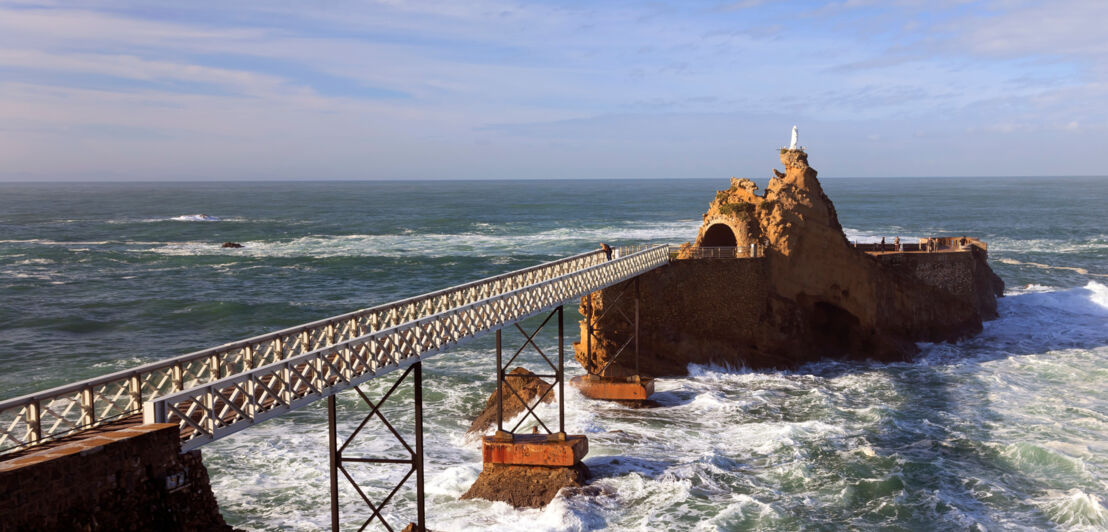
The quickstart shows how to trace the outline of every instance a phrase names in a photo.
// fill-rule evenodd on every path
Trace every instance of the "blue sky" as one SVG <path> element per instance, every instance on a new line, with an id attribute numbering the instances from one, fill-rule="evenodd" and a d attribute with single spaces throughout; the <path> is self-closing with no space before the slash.
<path id="1" fill-rule="evenodd" d="M 719 1 L 579 2 L 341 0 L 240 2 L 0 2 L 0 180 L 61 180 L 539 178 L 683 178 L 767 177 L 794 124 L 822 176 L 1108 175 L 1108 1 L 1073 1 L 845 0 L 826 2 Z"/>

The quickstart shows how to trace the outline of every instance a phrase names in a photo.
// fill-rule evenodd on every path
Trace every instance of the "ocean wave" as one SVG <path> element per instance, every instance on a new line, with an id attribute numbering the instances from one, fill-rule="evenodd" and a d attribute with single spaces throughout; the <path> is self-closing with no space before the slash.
<path id="1" fill-rule="evenodd" d="M 882 239 L 886 239 L 886 242 L 891 244 L 897 236 L 904 243 L 915 243 L 922 237 L 908 232 L 884 231 L 879 231 L 849 228 L 844 227 L 843 231 L 848 241 L 862 243 L 879 243 Z"/>
<path id="2" fill-rule="evenodd" d="M 1108 510 L 1103 505 L 1097 495 L 1084 492 L 1080 489 L 1075 488 L 1067 491 L 1061 491 L 1053 490 L 1044 498 L 1035 501 L 1041 507 L 1051 520 L 1060 525 L 1070 527 L 1094 527 L 1098 528 L 1108 526 Z"/>
<path id="3" fill-rule="evenodd" d="M 186 215 L 181 215 L 169 218 L 172 221 L 195 222 L 214 222 L 223 221 L 220 217 L 204 214 L 188 214 Z"/>
<path id="4" fill-rule="evenodd" d="M 697 224 L 692 222 L 657 224 L 633 223 L 601 228 L 560 228 L 529 234 L 500 235 L 475 232 L 461 233 L 321 235 L 306 236 L 289 240 L 271 241 L 240 241 L 244 248 L 224 249 L 216 242 L 171 242 L 140 251 L 179 256 L 214 255 L 232 254 L 253 257 L 282 258 L 310 257 L 319 258 L 362 256 L 402 257 L 409 256 L 503 256 L 517 254 L 558 254 L 596 248 L 602 241 L 614 244 L 629 242 L 672 243 L 695 238 Z"/>
<path id="5" fill-rule="evenodd" d="M 1050 270 L 1072 271 L 1083 275 L 1099 277 L 1108 277 L 1108 274 L 1094 273 L 1084 268 L 1067 266 L 1050 265 L 1036 262 L 1022 261 L 1001 257 L 994 260 L 1001 263 L 1019 266 L 1029 266 L 1041 269 Z"/>
<path id="6" fill-rule="evenodd" d="M 0 244 L 28 244 L 52 246 L 61 246 L 84 245 L 92 246 L 107 245 L 120 242 L 106 241 L 59 241 L 48 239 L 10 239 L 8 240 L 0 240 Z"/>
<path id="7" fill-rule="evenodd" d="M 1070 254 L 1096 252 L 1108 250 L 1108 235 L 1099 235 L 1099 236 L 1080 240 L 1066 239 L 1021 239 L 999 236 L 990 240 L 988 244 L 991 252 L 1030 253 L 1047 253 Z"/>

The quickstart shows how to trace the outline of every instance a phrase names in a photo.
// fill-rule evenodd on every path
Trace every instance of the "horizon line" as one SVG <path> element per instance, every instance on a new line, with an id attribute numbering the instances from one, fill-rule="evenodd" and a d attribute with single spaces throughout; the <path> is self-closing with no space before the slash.
<path id="1" fill-rule="evenodd" d="M 707 180 L 728 179 L 739 176 L 729 176 L 725 178 L 705 177 L 571 177 L 549 178 L 464 178 L 460 179 L 444 178 L 389 178 L 377 179 L 373 178 L 289 179 L 166 179 L 162 180 L 136 179 L 43 180 L 10 180 L 0 179 L 0 185 L 9 184 L 110 184 L 205 183 L 304 183 L 409 182 L 477 182 L 548 181 L 614 181 Z M 817 176 L 818 179 L 1017 179 L 1098 178 L 1108 178 L 1108 174 L 1068 174 L 1064 175 L 951 175 L 929 176 L 924 175 L 910 176 Z M 766 180 L 774 177 L 748 178 Z"/>

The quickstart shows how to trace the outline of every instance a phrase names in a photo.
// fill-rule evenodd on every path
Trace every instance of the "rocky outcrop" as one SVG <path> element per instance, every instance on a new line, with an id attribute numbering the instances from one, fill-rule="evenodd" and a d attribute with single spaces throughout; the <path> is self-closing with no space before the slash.
<path id="1" fill-rule="evenodd" d="M 642 374 L 654 376 L 684 374 L 689 362 L 752 367 L 790 367 L 827 356 L 888 361 L 905 359 L 918 351 L 915 341 L 953 341 L 981 331 L 982 320 L 995 317 L 995 299 L 1003 292 L 1003 285 L 988 266 L 983 246 L 966 253 L 903 254 L 877 257 L 856 249 L 846 240 L 833 205 L 801 150 L 782 150 L 785 173 L 776 171 L 763 195 L 749 179 L 736 179 L 711 202 L 698 236 L 696 246 L 735 246 L 742 257 L 754 244 L 756 257 L 739 260 L 683 260 L 641 276 L 640 366 Z M 592 361 L 587 361 L 580 341 L 574 345 L 579 362 L 595 370 L 604 365 L 629 333 L 626 324 L 614 318 L 598 322 Z M 582 304 L 582 313 L 592 304 L 597 315 L 616 302 L 620 286 L 592 294 Z M 631 359 L 615 361 L 612 371 L 625 374 Z M 693 257 L 694 247 L 685 246 L 677 257 Z"/>
<path id="2" fill-rule="evenodd" d="M 472 499 L 477 498 L 506 502 L 515 507 L 543 507 L 553 499 L 562 488 L 583 486 L 590 475 L 588 469 L 584 464 L 579 463 L 572 467 L 555 467 L 485 464 L 482 473 L 461 499 Z"/>
<path id="3" fill-rule="evenodd" d="M 221 246 L 221 248 L 241 248 L 245 247 L 242 244 L 228 241 L 229 242 L 224 242 Z"/>
<path id="4" fill-rule="evenodd" d="M 505 376 L 503 384 L 503 419 L 506 421 L 526 410 L 525 404 L 532 407 L 542 398 L 542 402 L 547 403 L 554 401 L 554 394 L 550 389 L 552 385 L 538 377 L 533 372 L 521 367 L 514 369 Z M 485 408 L 478 417 L 474 419 L 468 432 L 482 434 L 497 424 L 497 394 L 495 390 L 487 400 Z M 512 393 L 513 388 L 517 393 Z"/>

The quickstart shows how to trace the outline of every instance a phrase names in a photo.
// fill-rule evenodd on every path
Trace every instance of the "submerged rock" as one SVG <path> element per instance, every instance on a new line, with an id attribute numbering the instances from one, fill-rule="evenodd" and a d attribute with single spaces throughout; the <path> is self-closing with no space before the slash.
<path id="1" fill-rule="evenodd" d="M 583 487 L 589 476 L 588 468 L 581 462 L 572 467 L 523 466 L 490 464 L 486 463 L 482 472 L 474 483 L 461 499 L 482 499 L 507 502 L 515 507 L 542 507 L 551 502 L 562 488 Z"/>
<path id="2" fill-rule="evenodd" d="M 245 247 L 242 244 L 234 242 L 225 242 L 220 246 L 223 248 L 241 248 Z"/>
<path id="3" fill-rule="evenodd" d="M 550 389 L 552 385 L 538 377 L 533 372 L 521 367 L 516 367 L 504 379 L 506 384 L 503 388 L 503 419 L 506 421 L 526 410 L 525 404 L 532 407 L 538 402 L 538 398 L 542 396 L 542 402 L 547 403 L 554 401 L 554 392 Z M 468 432 L 482 434 L 497 424 L 497 393 L 495 389 L 486 402 L 486 406 L 479 416 L 473 421 Z M 512 392 L 512 388 L 517 392 L 518 396 Z M 504 429 L 509 430 L 511 426 Z"/>
<path id="4" fill-rule="evenodd" d="M 832 201 L 826 196 L 803 150 L 782 150 L 780 158 L 787 172 L 776 171 L 763 195 L 750 179 L 732 179 L 730 188 L 718 192 L 709 207 L 696 240 L 696 246 L 734 248 L 729 256 L 754 257 L 737 260 L 679 260 L 640 277 L 640 372 L 645 376 L 684 375 L 690 363 L 757 368 L 786 368 L 827 357 L 900 361 L 918 352 L 916 341 L 953 341 L 981 331 L 983 320 L 996 317 L 996 298 L 1003 293 L 1003 283 L 989 268 L 984 244 L 967 246 L 969 253 L 909 253 L 870 255 L 852 246 L 845 237 Z M 594 372 L 605 365 L 630 333 L 627 322 L 614 317 L 599 321 L 590 361 L 580 341 L 574 345 L 578 361 Z M 633 304 L 618 296 L 622 287 L 618 286 L 591 294 L 582 300 L 582 314 L 591 303 L 597 316 L 603 314 L 606 306 Z M 610 365 L 609 372 L 626 373 L 634 361 L 625 355 Z M 678 251 L 678 259 L 696 257 L 696 248 L 687 244 Z M 582 340 L 587 336 L 582 322 Z"/>

